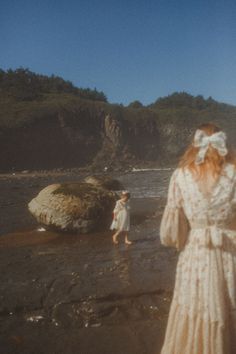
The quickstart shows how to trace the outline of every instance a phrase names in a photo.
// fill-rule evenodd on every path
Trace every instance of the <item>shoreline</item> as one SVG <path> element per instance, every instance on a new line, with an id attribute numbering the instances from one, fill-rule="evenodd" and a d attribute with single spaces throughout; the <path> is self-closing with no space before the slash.
<path id="1" fill-rule="evenodd" d="M 98 170 L 94 171 L 91 169 L 78 168 L 70 169 L 61 169 L 39 170 L 31 170 L 33 171 L 28 170 L 16 171 L 0 172 L 0 178 L 27 177 L 34 177 L 55 176 L 61 176 L 70 174 L 71 175 L 102 175 L 100 174 L 109 175 L 125 174 L 129 173 L 157 171 L 171 171 L 176 167 L 174 166 L 158 167 L 152 167 L 148 168 L 142 167 L 136 168 L 134 167 L 129 169 L 107 170 Z"/>
<path id="2" fill-rule="evenodd" d="M 0 175 L 1 182 L 0 187 L 1 198 L 0 203 L 1 210 L 0 231 L 0 235 L 11 232 L 31 229 L 37 226 L 37 223 L 33 217 L 29 213 L 27 205 L 44 187 L 54 183 L 63 183 L 83 180 L 88 174 L 80 174 L 64 172 L 56 173 L 52 171 L 51 173 L 26 174 L 4 175 Z M 162 171 L 146 171 L 122 174 L 123 173 L 110 174 L 113 178 L 117 178 L 126 187 L 130 188 L 133 201 L 137 199 L 137 204 L 146 198 L 165 200 L 165 189 L 162 184 L 167 184 L 170 170 L 164 170 Z M 150 177 L 153 185 L 150 187 L 153 193 L 149 195 L 147 190 L 142 189 L 147 188 L 144 184 L 144 175 L 145 179 Z M 149 203 L 145 203 L 147 208 L 149 208 Z M 161 176 L 163 182 L 158 180 Z M 158 190 L 160 184 L 160 191 Z"/>

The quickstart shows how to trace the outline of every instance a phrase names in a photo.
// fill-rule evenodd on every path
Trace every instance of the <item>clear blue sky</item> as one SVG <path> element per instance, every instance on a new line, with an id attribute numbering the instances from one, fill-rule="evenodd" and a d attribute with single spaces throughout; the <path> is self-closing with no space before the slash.
<path id="1" fill-rule="evenodd" d="M 0 68 L 7 69 L 22 66 L 38 73 L 59 75 L 80 87 L 89 87 L 104 91 L 110 101 L 125 104 L 137 99 L 146 104 L 153 102 L 156 98 L 170 94 L 175 91 L 186 91 L 194 95 L 201 94 L 205 97 L 211 96 L 220 101 L 236 104 L 236 0 L 230 0 L 95 0 L 0 0 L 0 32 L 1 36 L 0 59 Z"/>

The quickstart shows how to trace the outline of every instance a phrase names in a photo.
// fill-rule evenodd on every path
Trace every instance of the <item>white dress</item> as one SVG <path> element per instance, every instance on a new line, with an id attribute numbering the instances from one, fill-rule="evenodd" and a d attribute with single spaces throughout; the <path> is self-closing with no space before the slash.
<path id="1" fill-rule="evenodd" d="M 165 208 L 161 223 L 160 232 L 161 241 L 163 245 L 169 245 L 170 236 L 176 239 L 176 245 L 181 243 L 181 222 L 189 221 L 190 228 L 185 245 L 180 252 L 177 266 L 174 292 L 170 309 L 165 338 L 161 354 L 236 354 L 236 222 L 236 169 L 234 165 L 228 163 L 224 165 L 221 175 L 208 197 L 204 196 L 189 170 L 177 168 L 172 175 L 169 187 L 167 204 Z"/>
<path id="2" fill-rule="evenodd" d="M 116 219 L 114 218 L 110 227 L 110 229 L 114 229 L 122 231 L 129 231 L 130 229 L 130 202 L 129 200 L 125 202 L 118 200 L 113 211 L 113 213 L 115 213 L 117 214 Z"/>

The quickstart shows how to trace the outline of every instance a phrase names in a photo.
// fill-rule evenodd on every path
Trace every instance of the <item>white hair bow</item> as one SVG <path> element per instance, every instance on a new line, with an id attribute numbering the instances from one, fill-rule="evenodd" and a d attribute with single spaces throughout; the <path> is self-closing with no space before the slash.
<path id="1" fill-rule="evenodd" d="M 200 164 L 204 162 L 205 156 L 206 153 L 210 144 L 213 148 L 217 149 L 218 153 L 222 156 L 225 156 L 228 152 L 226 145 L 226 134 L 222 131 L 217 132 L 209 136 L 203 130 L 197 129 L 194 136 L 194 140 L 193 144 L 195 147 L 199 147 L 199 149 L 195 162 L 196 164 Z"/>

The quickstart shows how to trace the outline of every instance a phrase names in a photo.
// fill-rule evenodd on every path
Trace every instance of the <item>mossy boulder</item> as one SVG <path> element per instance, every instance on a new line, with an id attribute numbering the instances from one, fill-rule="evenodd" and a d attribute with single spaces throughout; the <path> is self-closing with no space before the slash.
<path id="1" fill-rule="evenodd" d="M 29 210 L 39 223 L 44 225 L 48 228 L 56 229 L 62 231 L 69 232 L 88 233 L 92 231 L 96 231 L 106 229 L 111 221 L 113 208 L 117 199 L 116 193 L 100 187 L 96 187 L 91 184 L 83 182 L 77 182 L 73 183 L 55 184 L 48 186 L 41 191 L 28 205 Z"/>
<path id="2" fill-rule="evenodd" d="M 86 177 L 84 181 L 87 183 L 92 184 L 93 186 L 105 188 L 106 189 L 115 191 L 124 189 L 124 188 L 120 181 L 119 181 L 108 176 L 96 175 L 98 176 L 90 176 Z"/>

